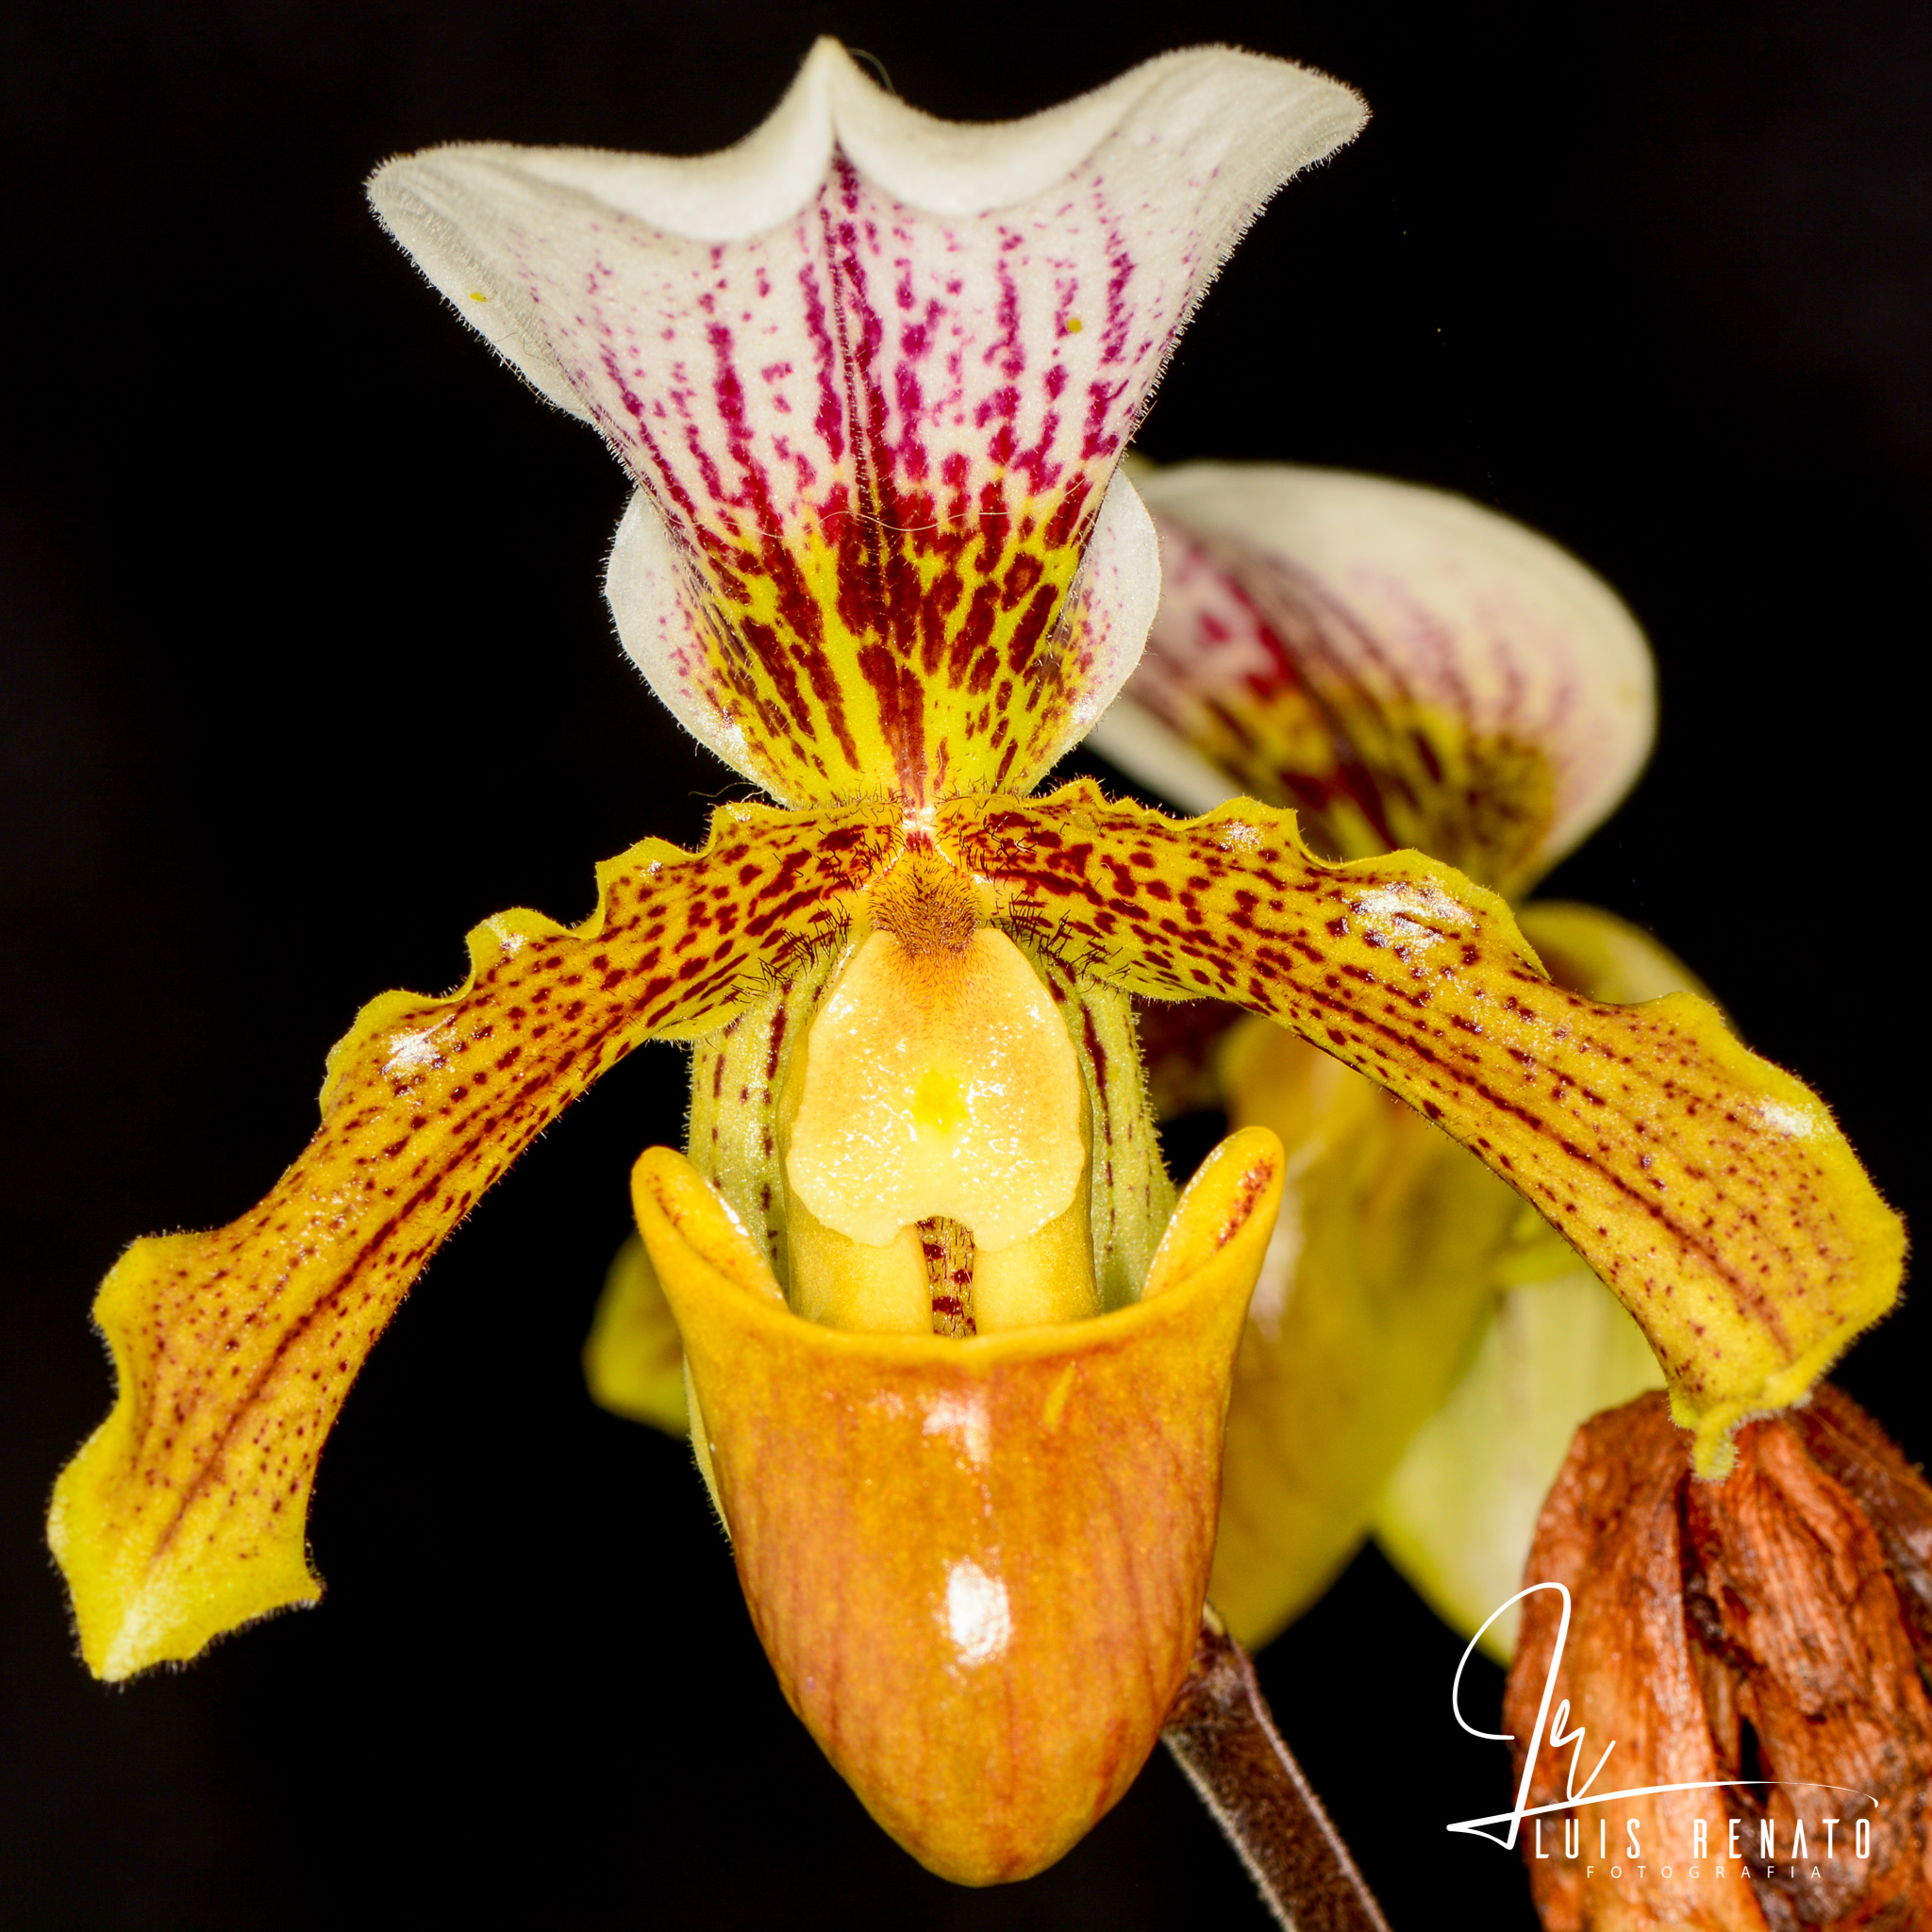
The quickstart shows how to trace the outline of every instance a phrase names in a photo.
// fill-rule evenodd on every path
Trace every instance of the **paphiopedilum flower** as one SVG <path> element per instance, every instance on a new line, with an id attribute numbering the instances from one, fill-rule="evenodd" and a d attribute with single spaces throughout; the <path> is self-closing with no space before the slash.
<path id="1" fill-rule="evenodd" d="M 1354 95 L 1299 68 L 1213 49 L 1165 57 L 1082 101 L 1006 128 L 947 127 L 883 95 L 827 42 L 770 122 L 735 150 L 701 160 L 459 146 L 391 162 L 371 186 L 380 214 L 460 312 L 549 399 L 597 426 L 639 487 L 612 550 L 608 590 L 626 648 L 689 727 L 780 803 L 724 808 L 698 853 L 649 841 L 600 867 L 597 910 L 575 929 L 513 910 L 470 934 L 471 976 L 449 997 L 380 996 L 330 1056 L 319 1134 L 261 1206 L 223 1230 L 138 1242 L 96 1303 L 121 1381 L 116 1407 L 59 1481 L 50 1525 L 91 1666 L 108 1678 L 188 1656 L 242 1621 L 320 1595 L 303 1536 L 315 1459 L 358 1366 L 436 1245 L 561 1106 L 646 1038 L 695 1041 L 690 1152 L 647 1151 L 633 1180 L 640 1230 L 683 1335 L 694 1438 L 758 1627 L 789 1698 L 880 1820 L 935 1870 L 980 1882 L 1038 1870 L 1106 1810 L 1149 1751 L 1194 1655 L 1210 1557 L 1229 1368 L 1283 1180 L 1279 1141 L 1259 1124 L 1224 1142 L 1175 1207 L 1148 1118 L 1129 998 L 1228 998 L 1301 1031 L 1482 1153 L 1643 1309 L 1712 1455 L 1738 1416 L 1841 1345 L 1895 1291 L 1897 1234 L 1820 1106 L 1690 1001 L 1624 1012 L 1554 987 L 1493 892 L 1414 852 L 1337 864 L 1307 851 L 1288 812 L 1244 800 L 1184 824 L 1082 786 L 1027 795 L 1131 670 L 1158 593 L 1153 526 L 1118 463 L 1174 339 L 1225 251 L 1269 192 L 1360 125 Z"/>
<path id="2" fill-rule="evenodd" d="M 1369 1531 L 1445 1618 L 1506 1657 L 1516 1619 L 1488 1620 L 1517 1589 L 1541 1503 L 1579 1423 L 1670 1377 L 1674 1413 L 1696 1432 L 1700 1467 L 1714 1471 L 1748 1375 L 1763 1377 L 1746 1407 L 1772 1408 L 1801 1394 L 1829 1352 L 1770 1339 L 1786 1319 L 1777 1263 L 1753 1270 L 1768 1300 L 1741 1289 L 1728 1311 L 1673 1341 L 1667 1311 L 1617 1280 L 1627 1316 L 1573 1248 L 1462 1150 L 1300 1040 L 1222 1010 L 1175 1025 L 1155 1078 L 1171 1109 L 1210 1104 L 1281 1134 L 1291 1164 L 1282 1220 L 1243 1337 L 1231 1411 L 1213 1597 L 1238 1638 L 1263 1642 L 1309 1603 Z M 1609 589 L 1546 539 L 1460 498 L 1384 479 L 1277 465 L 1196 465 L 1136 475 L 1163 541 L 1163 599 L 1141 663 L 1091 742 L 1175 803 L 1205 810 L 1238 791 L 1298 808 L 1309 842 L 1343 858 L 1415 844 L 1515 899 L 1583 840 L 1619 802 L 1647 758 L 1655 727 L 1652 665 L 1640 628 Z M 1517 906 L 1517 924 L 1557 985 L 1618 1006 L 1703 991 L 1690 973 L 1651 937 L 1599 908 L 1537 900 Z M 1688 1352 L 1736 1391 L 1729 1399 L 1692 1394 L 1680 1365 Z"/>

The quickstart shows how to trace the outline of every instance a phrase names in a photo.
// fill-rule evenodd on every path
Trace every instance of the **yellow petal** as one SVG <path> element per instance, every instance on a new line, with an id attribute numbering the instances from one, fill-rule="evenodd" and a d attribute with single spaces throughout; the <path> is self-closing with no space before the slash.
<path id="1" fill-rule="evenodd" d="M 113 1351 L 120 1391 L 113 1412 L 60 1476 L 48 1537 L 70 1584 L 85 1659 L 104 1678 L 192 1656 L 224 1629 L 321 1592 L 305 1557 L 304 1519 L 317 1457 L 358 1368 L 429 1256 L 477 1197 L 570 1100 L 642 1040 L 717 1027 L 764 977 L 802 956 L 890 850 L 895 827 L 861 811 L 808 818 L 736 806 L 715 815 L 710 841 L 695 856 L 653 840 L 599 867 L 599 907 L 575 930 L 523 910 L 487 921 L 469 935 L 471 976 L 442 1001 L 394 991 L 372 1001 L 330 1057 L 319 1134 L 261 1205 L 223 1229 L 137 1241 L 107 1277 L 94 1314 Z"/>
<path id="2" fill-rule="evenodd" d="M 1538 900 L 1517 908 L 1519 927 L 1555 983 L 1610 1005 L 1634 1005 L 1682 991 L 1711 1000 L 1709 991 L 1694 974 L 1647 932 L 1600 908 L 1578 903 Z"/>
<path id="3" fill-rule="evenodd" d="M 709 1471 L 755 1621 L 789 1700 L 880 1823 L 928 1867 L 963 1883 L 1025 1876 L 1055 1859 L 1120 1797 L 1151 1749 L 1190 1662 L 1207 1583 L 1230 1358 L 1280 1193 L 1279 1142 L 1258 1128 L 1226 1141 L 1184 1195 L 1137 1304 L 1084 1322 L 961 1340 L 837 1331 L 791 1314 L 751 1237 L 687 1160 L 664 1148 L 646 1152 L 633 1174 L 638 1218 L 685 1339 Z"/>
<path id="4" fill-rule="evenodd" d="M 1229 999 L 1287 1024 L 1408 1101 L 1511 1181 L 1625 1302 L 1663 1364 L 1679 1423 L 1696 1432 L 1699 1471 L 1717 1474 L 1728 1464 L 1728 1434 L 1747 1414 L 1795 1401 L 1856 1335 L 1892 1306 L 1902 1268 L 1904 1235 L 1816 1094 L 1739 1044 L 1708 1004 L 1681 992 L 1634 1008 L 1605 1006 L 1552 985 L 1501 899 L 1448 867 L 1411 852 L 1328 866 L 1307 855 L 1290 814 L 1242 800 L 1183 824 L 1132 804 L 1109 805 L 1085 782 L 1036 802 L 957 800 L 940 812 L 941 842 L 1006 898 L 1008 918 L 1047 933 L 1067 963 L 1146 996 Z"/>
<path id="5" fill-rule="evenodd" d="M 1493 1266 L 1525 1212 L 1519 1197 L 1410 1108 L 1291 1034 L 1253 1020 L 1232 1036 L 1223 1060 L 1231 1120 L 1271 1125 L 1288 1147 L 1289 1174 L 1280 1219 L 1242 1336 L 1229 1416 L 1221 1522 L 1209 1594 L 1232 1631 L 1247 1645 L 1265 1642 L 1318 1597 L 1367 1533 L 1382 1491 L 1413 1431 L 1441 1405 L 1465 1366 L 1493 1301 Z"/>
<path id="6" fill-rule="evenodd" d="M 682 1346 L 675 1320 L 641 1238 L 634 1234 L 622 1245 L 609 1270 L 584 1350 L 584 1370 L 591 1398 L 608 1411 L 681 1437 L 690 1433 Z"/>

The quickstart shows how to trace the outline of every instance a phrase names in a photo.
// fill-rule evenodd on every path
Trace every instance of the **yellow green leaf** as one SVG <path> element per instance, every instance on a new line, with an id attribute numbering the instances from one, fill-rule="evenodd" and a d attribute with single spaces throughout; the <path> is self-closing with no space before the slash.
<path id="1" fill-rule="evenodd" d="M 49 1519 L 49 1540 L 68 1579 L 87 1663 L 108 1679 L 193 1655 L 218 1633 L 321 1591 L 304 1554 L 305 1517 L 316 1459 L 356 1371 L 431 1253 L 479 1195 L 568 1102 L 641 1041 L 716 1028 L 771 974 L 808 953 L 891 847 L 896 824 L 861 810 L 798 817 L 758 807 L 721 809 L 705 850 L 694 855 L 652 840 L 598 867 L 598 908 L 574 930 L 525 910 L 501 914 L 469 934 L 471 974 L 460 991 L 441 1000 L 393 991 L 370 1002 L 329 1059 L 319 1134 L 260 1205 L 223 1229 L 137 1241 L 108 1274 L 94 1314 L 112 1349 L 120 1391 L 112 1412 L 60 1476 Z"/>
<path id="2" fill-rule="evenodd" d="M 1695 1431 L 1700 1471 L 1723 1472 L 1731 1430 L 1748 1414 L 1794 1401 L 1857 1334 L 1892 1306 L 1902 1268 L 1903 1233 L 1817 1095 L 1739 1043 L 1708 1003 L 1683 992 L 1634 1007 L 1605 1006 L 1552 983 L 1500 897 L 1415 852 L 1329 865 L 1307 854 L 1290 813 L 1241 800 L 1184 824 L 1080 784 L 1039 801 L 955 800 L 939 813 L 940 841 L 1004 896 L 1009 918 L 1044 935 L 1067 963 L 1145 996 L 1227 999 L 1282 1023 L 1398 1094 L 1480 1156 L 1536 1207 L 1625 1303 L 1663 1364 L 1678 1421 Z"/>

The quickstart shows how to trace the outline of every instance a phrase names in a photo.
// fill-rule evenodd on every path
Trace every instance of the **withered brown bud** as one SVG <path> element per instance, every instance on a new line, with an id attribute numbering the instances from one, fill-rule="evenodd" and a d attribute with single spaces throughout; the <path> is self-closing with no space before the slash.
<path id="1" fill-rule="evenodd" d="M 1521 1843 L 1547 1932 L 1695 1928 L 1701 1932 L 1932 1928 L 1932 1711 L 1923 1674 L 1932 1670 L 1932 1490 L 1869 1418 L 1840 1391 L 1821 1386 L 1808 1406 L 1740 1430 L 1736 1466 L 1724 1483 L 1699 1483 L 1660 1393 L 1599 1415 L 1579 1430 L 1540 1521 L 1524 1582 L 1565 1585 L 1572 1604 L 1567 1641 L 1559 1647 L 1563 1600 L 1554 1589 L 1528 1597 L 1504 1707 L 1519 1776 L 1535 1749 Z M 1616 1797 L 1663 1785 L 1690 1789 Z"/>

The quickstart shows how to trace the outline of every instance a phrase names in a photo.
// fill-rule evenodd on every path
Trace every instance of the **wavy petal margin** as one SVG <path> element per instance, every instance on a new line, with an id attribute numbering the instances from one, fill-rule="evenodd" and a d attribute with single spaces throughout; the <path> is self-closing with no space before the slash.
<path id="1" fill-rule="evenodd" d="M 1656 722 L 1652 664 L 1641 632 L 1614 592 L 1573 557 L 1535 532 L 1456 495 L 1375 477 L 1285 466 L 1202 464 L 1134 472 L 1160 532 L 1164 575 L 1162 603 L 1133 679 L 1091 740 L 1095 749 L 1188 809 L 1206 810 L 1240 791 L 1303 812 L 1310 838 L 1344 858 L 1414 845 L 1509 894 L 1520 891 L 1588 834 L 1622 798 L 1648 756 Z"/>
<path id="2" fill-rule="evenodd" d="M 1664 1368 L 1679 1424 L 1695 1431 L 1699 1473 L 1718 1475 L 1729 1464 L 1729 1434 L 1745 1416 L 1794 1402 L 1855 1336 L 1892 1306 L 1903 1266 L 1903 1225 L 1877 1194 L 1824 1106 L 1807 1087 L 1740 1046 L 1707 1003 L 1682 993 L 1629 1008 L 1604 1006 L 1552 984 L 1500 898 L 1447 867 L 1410 851 L 1333 866 L 1309 856 L 1290 814 L 1244 799 L 1181 824 L 1079 783 L 1037 802 L 953 801 L 939 813 L 940 841 L 1005 896 L 1008 914 L 1075 968 L 1147 996 L 1227 999 L 1286 1024 L 1414 1105 L 1512 1183 L 1575 1248 L 1631 1310 Z"/>
<path id="3" fill-rule="evenodd" d="M 950 791 L 1028 788 L 1042 774 L 1062 719 L 1090 718 L 1110 693 L 1063 638 L 1059 619 L 1115 466 L 1191 309 L 1256 210 L 1289 177 L 1355 135 L 1366 113 L 1347 88 L 1287 63 L 1209 47 L 1162 57 L 1094 94 L 1016 125 L 969 128 L 931 120 L 882 94 L 835 42 L 822 41 L 772 121 L 734 150 L 695 160 L 484 144 L 444 147 L 391 161 L 369 184 L 376 212 L 459 311 L 555 403 L 596 424 L 667 525 L 648 566 L 691 606 L 664 625 L 614 598 L 626 645 L 681 719 L 783 801 L 824 803 L 875 793 L 887 782 L 916 804 Z"/>
<path id="4" fill-rule="evenodd" d="M 445 1000 L 392 991 L 370 1003 L 330 1057 L 318 1135 L 260 1206 L 221 1230 L 143 1239 L 125 1255 L 101 1288 L 94 1315 L 112 1350 L 120 1390 L 114 1410 L 58 1479 L 48 1538 L 70 1584 L 85 1660 L 104 1679 L 192 1657 L 224 1630 L 322 1591 L 305 1556 L 306 1509 L 319 1452 L 357 1370 L 432 1252 L 483 1191 L 571 1099 L 647 1037 L 687 1037 L 719 1025 L 770 976 L 840 927 L 842 899 L 867 883 L 896 843 L 896 825 L 861 812 L 807 818 L 737 805 L 715 813 L 707 847 L 693 855 L 654 839 L 598 867 L 598 908 L 574 930 L 522 909 L 492 918 L 469 934 L 470 978 Z"/>

